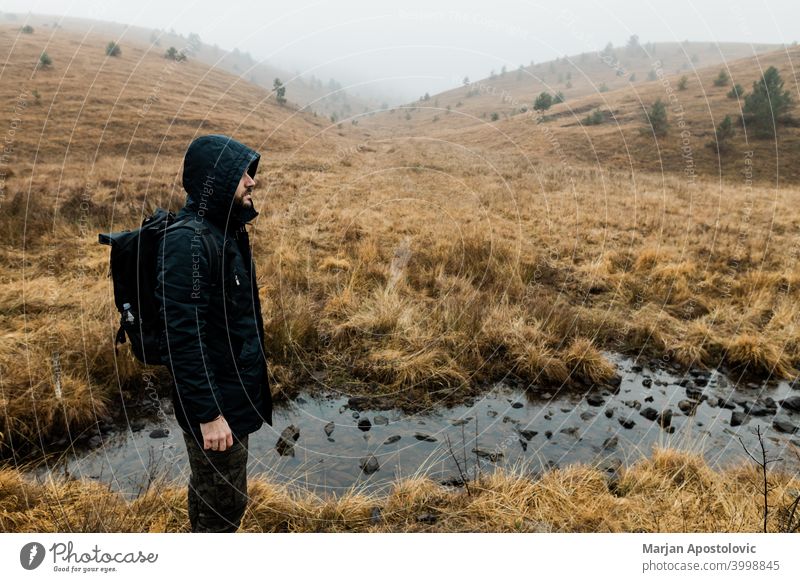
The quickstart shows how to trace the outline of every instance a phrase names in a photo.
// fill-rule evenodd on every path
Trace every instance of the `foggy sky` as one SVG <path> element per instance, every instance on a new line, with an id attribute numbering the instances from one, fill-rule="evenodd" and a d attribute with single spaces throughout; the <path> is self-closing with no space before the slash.
<path id="1" fill-rule="evenodd" d="M 551 0 L 547 2 L 515 0 L 401 0 L 397 1 L 329 0 L 246 1 L 242 0 L 167 2 L 163 0 L 0 0 L 0 11 L 83 17 L 175 31 L 182 34 L 197 33 L 204 42 L 229 50 L 238 49 L 293 73 L 313 74 L 325 81 L 332 76 L 345 85 L 359 84 L 358 91 L 391 96 L 393 101 L 416 99 L 425 92 L 435 93 L 459 85 L 465 75 L 476 81 L 505 66 L 509 69 L 566 55 L 600 50 L 609 42 L 621 47 L 633 33 L 639 36 L 640 43 L 685 40 L 711 42 L 788 43 L 799 39 L 800 7 L 798 0 Z"/>

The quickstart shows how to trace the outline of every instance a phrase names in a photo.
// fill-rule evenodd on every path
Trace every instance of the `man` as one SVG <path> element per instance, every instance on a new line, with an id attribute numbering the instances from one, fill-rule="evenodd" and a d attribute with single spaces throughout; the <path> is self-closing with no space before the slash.
<path id="1" fill-rule="evenodd" d="M 267 423 L 272 425 L 272 402 L 263 347 L 264 335 L 255 269 L 245 225 L 258 215 L 251 200 L 260 154 L 232 138 L 221 135 L 205 135 L 193 140 L 184 157 L 183 186 L 187 194 L 185 206 L 176 214 L 176 222 L 185 217 L 189 221 L 165 231 L 157 262 L 157 292 L 165 328 L 160 344 L 162 356 L 173 377 L 172 397 L 177 420 L 183 430 L 191 471 L 188 492 L 188 508 L 192 532 L 236 532 L 247 505 L 246 465 L 248 454 L 248 435 Z"/>

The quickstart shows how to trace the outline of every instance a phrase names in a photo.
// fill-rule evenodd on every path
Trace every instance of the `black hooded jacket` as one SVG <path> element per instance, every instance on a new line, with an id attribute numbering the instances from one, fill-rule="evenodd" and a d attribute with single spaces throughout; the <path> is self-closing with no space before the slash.
<path id="1" fill-rule="evenodd" d="M 233 205 L 233 196 L 245 170 L 254 177 L 261 154 L 225 135 L 207 135 L 195 139 L 190 145 L 184 159 L 183 184 L 187 197 L 185 205 L 176 215 L 177 220 L 187 216 L 189 227 L 167 229 L 159 252 L 156 294 L 166 326 L 161 338 L 162 359 L 170 370 L 174 381 L 172 395 L 177 420 L 183 429 L 193 434 L 201 445 L 203 440 L 199 425 L 215 419 L 221 412 L 237 439 L 255 431 L 265 423 L 272 424 L 272 404 L 264 345 L 264 334 L 255 269 L 245 224 L 259 214 L 255 209 Z M 217 261 L 208 256 L 217 249 Z M 214 264 L 220 272 L 212 272 Z"/>

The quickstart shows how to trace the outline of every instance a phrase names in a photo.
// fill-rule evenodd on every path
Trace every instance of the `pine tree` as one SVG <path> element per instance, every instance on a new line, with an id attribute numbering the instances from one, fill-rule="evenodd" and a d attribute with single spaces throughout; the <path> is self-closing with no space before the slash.
<path id="1" fill-rule="evenodd" d="M 286 89 L 282 83 L 279 78 L 274 78 L 273 89 L 276 94 L 276 99 L 279 104 L 282 105 L 286 103 L 285 93 Z"/>
<path id="2" fill-rule="evenodd" d="M 541 92 L 534 102 L 534 109 L 538 111 L 544 111 L 548 109 L 552 106 L 553 102 L 553 98 L 550 94 L 546 92 Z"/>
<path id="3" fill-rule="evenodd" d="M 775 67 L 770 66 L 764 73 L 761 79 L 753 83 L 753 91 L 745 98 L 744 115 L 746 126 L 752 128 L 756 136 L 763 137 L 774 137 L 779 120 L 784 116 L 793 103 L 792 99 L 788 91 L 783 90 L 784 83 Z"/>
<path id="4" fill-rule="evenodd" d="M 713 149 L 720 154 L 728 150 L 730 145 L 730 140 L 735 133 L 731 116 L 730 115 L 726 115 L 722 122 L 718 126 L 715 139 L 708 143 L 707 146 Z"/>
<path id="5" fill-rule="evenodd" d="M 666 135 L 668 128 L 667 114 L 665 105 L 659 97 L 647 113 L 647 119 L 652 130 L 655 135 L 660 137 Z"/>

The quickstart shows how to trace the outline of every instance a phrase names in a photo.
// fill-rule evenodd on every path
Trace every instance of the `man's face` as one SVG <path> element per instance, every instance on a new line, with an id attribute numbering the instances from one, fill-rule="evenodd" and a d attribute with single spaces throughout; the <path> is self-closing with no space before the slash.
<path id="1" fill-rule="evenodd" d="M 234 195 L 234 205 L 241 206 L 247 208 L 253 208 L 252 196 L 251 193 L 256 183 L 254 179 L 245 171 L 241 178 Z"/>

